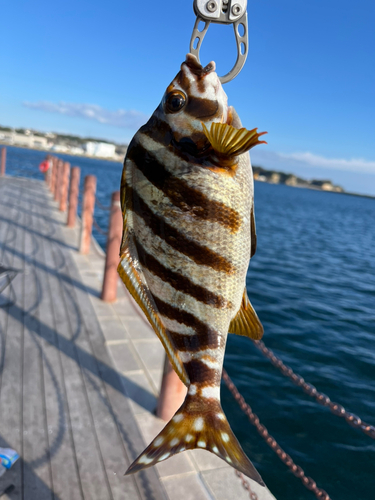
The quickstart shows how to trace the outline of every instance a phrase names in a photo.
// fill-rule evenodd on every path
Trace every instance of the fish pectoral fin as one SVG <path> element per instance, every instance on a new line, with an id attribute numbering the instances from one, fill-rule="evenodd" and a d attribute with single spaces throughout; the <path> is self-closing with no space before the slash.
<path id="1" fill-rule="evenodd" d="M 165 350 L 174 369 L 183 383 L 187 386 L 190 382 L 186 371 L 181 360 L 175 351 L 168 334 L 159 317 L 156 307 L 153 303 L 153 299 L 150 292 L 144 284 L 144 280 L 134 265 L 132 256 L 135 251 L 131 252 L 129 242 L 130 239 L 127 233 L 123 239 L 121 250 L 120 262 L 117 270 L 122 280 L 130 293 L 144 313 L 152 327 L 162 343 Z"/>
<path id="2" fill-rule="evenodd" d="M 130 474 L 155 465 L 180 452 L 197 448 L 204 449 L 213 453 L 233 467 L 255 481 L 264 486 L 262 478 L 244 452 L 232 431 L 219 402 L 214 405 L 215 410 L 207 411 L 207 405 L 200 403 L 196 396 L 188 395 L 180 409 L 151 443 L 130 466 L 125 474 Z M 199 405 L 203 406 L 202 411 L 198 410 Z M 189 407 L 195 410 L 190 412 Z"/>
<path id="3" fill-rule="evenodd" d="M 202 121 L 203 131 L 215 152 L 225 156 L 236 156 L 246 152 L 258 144 L 265 143 L 265 141 L 259 141 L 259 137 L 267 132 L 258 133 L 256 128 L 249 131 L 247 129 L 243 128 L 238 129 L 226 123 L 212 123 L 209 131 L 206 126 Z"/>
<path id="4" fill-rule="evenodd" d="M 249 337 L 254 340 L 258 340 L 262 338 L 264 331 L 263 327 L 256 313 L 251 304 L 247 294 L 246 288 L 245 288 L 242 300 L 240 309 L 236 315 L 231 321 L 229 328 L 229 333 L 231 333 Z"/>

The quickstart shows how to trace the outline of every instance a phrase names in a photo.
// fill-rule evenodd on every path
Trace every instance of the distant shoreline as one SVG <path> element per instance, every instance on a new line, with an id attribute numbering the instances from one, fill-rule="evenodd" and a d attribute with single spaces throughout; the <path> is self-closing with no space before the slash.
<path id="1" fill-rule="evenodd" d="M 108 161 L 122 164 L 124 160 L 120 160 L 113 158 L 85 155 L 80 154 L 76 154 L 69 152 L 60 152 L 52 151 L 49 149 L 45 149 L 41 148 L 24 146 L 20 145 L 16 145 L 3 142 L 0 142 L 0 146 L 9 147 L 24 149 L 35 151 L 44 152 L 51 155 L 57 155 L 55 156 L 61 155 L 70 156 L 80 158 L 84 158 L 103 161 Z"/>
<path id="2" fill-rule="evenodd" d="M 374 199 L 375 199 L 375 195 L 369 195 L 351 192 L 345 191 L 332 191 L 320 189 L 316 187 L 311 187 L 307 185 L 296 185 L 294 186 L 282 183 L 277 183 L 265 181 L 260 181 L 256 179 L 253 180 L 256 182 L 262 184 L 281 185 L 286 186 L 292 188 L 303 189 L 307 189 L 313 191 L 328 193 L 340 195 L 347 195 L 365 198 Z"/>
<path id="3" fill-rule="evenodd" d="M 35 151 L 44 152 L 50 154 L 70 156 L 77 158 L 89 159 L 101 161 L 107 161 L 115 163 L 123 164 L 123 160 L 121 161 L 116 159 L 94 156 L 74 154 L 73 153 L 53 152 L 47 149 L 37 148 L 28 147 L 20 145 L 15 145 L 3 143 L 0 143 L 0 147 L 3 146 L 7 146 L 21 149 L 25 149 Z M 278 185 L 285 185 L 289 187 L 302 188 L 323 192 L 338 194 L 346 194 L 352 196 L 360 197 L 364 198 L 375 199 L 375 195 L 369 195 L 345 191 L 324 190 L 316 186 L 304 185 L 289 185 L 282 182 L 270 182 L 266 180 L 259 180 L 254 177 L 255 182 L 271 184 Z M 256 166 L 252 168 L 259 169 Z M 275 172 L 273 171 L 267 171 L 270 172 Z M 288 175 L 283 173 L 281 174 Z M 266 170 L 262 169 L 264 171 Z"/>

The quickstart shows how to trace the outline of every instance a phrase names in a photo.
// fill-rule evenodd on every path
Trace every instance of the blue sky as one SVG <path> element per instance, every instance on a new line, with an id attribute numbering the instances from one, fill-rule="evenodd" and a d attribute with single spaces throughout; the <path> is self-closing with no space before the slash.
<path id="1" fill-rule="evenodd" d="M 73 0 L 15 0 L 2 4 L 0 38 L 0 124 L 99 137 L 126 143 L 157 106 L 167 86 L 177 72 L 187 52 L 195 18 L 191 0 L 142 1 L 126 0 Z M 246 127 L 268 131 L 268 146 L 259 146 L 252 151 L 253 164 L 295 173 L 305 177 L 329 178 L 351 191 L 375 194 L 375 2 L 371 0 L 337 0 L 305 2 L 298 0 L 263 0 L 248 2 L 250 55 L 238 78 L 224 86 L 230 102 L 236 109 Z M 216 60 L 218 73 L 225 74 L 235 61 L 236 51 L 232 27 L 211 25 L 201 50 L 201 63 Z"/>

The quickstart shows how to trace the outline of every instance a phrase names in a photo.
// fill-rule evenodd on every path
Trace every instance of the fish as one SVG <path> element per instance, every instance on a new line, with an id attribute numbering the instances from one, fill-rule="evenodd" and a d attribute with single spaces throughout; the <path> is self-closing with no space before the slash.
<path id="1" fill-rule="evenodd" d="M 229 424 L 220 403 L 220 386 L 224 355 L 228 332 L 260 340 L 263 334 L 263 327 L 247 296 L 246 278 L 249 262 L 256 249 L 253 178 L 249 150 L 257 144 L 266 143 L 258 139 L 263 133 L 243 128 L 238 114 L 228 101 L 212 62 L 203 67 L 192 54 L 188 54 L 178 73 L 166 90 L 161 102 L 147 123 L 138 130 L 128 147 L 121 180 L 121 201 L 124 223 L 118 270 L 120 276 L 162 343 L 174 369 L 187 388 L 186 400 L 165 427 L 129 467 L 125 474 L 133 473 L 161 462 L 178 453 L 196 448 L 208 450 L 245 475 L 263 485 L 262 478 L 242 449 Z"/>

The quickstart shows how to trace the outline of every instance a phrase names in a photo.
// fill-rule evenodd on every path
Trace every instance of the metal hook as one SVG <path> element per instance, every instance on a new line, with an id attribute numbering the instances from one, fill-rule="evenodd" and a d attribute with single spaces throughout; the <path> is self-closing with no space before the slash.
<path id="1" fill-rule="evenodd" d="M 247 13 L 246 9 L 247 5 L 247 0 L 194 0 L 194 11 L 197 16 L 190 43 L 190 53 L 196 56 L 199 62 L 199 53 L 201 45 L 211 22 L 221 24 L 233 24 L 237 48 L 237 60 L 232 70 L 222 77 L 219 77 L 222 84 L 229 82 L 237 76 L 241 70 L 246 60 L 248 52 L 248 32 Z M 204 22 L 205 26 L 201 32 L 198 28 L 200 22 Z M 242 24 L 244 33 L 240 36 L 239 29 Z"/>

